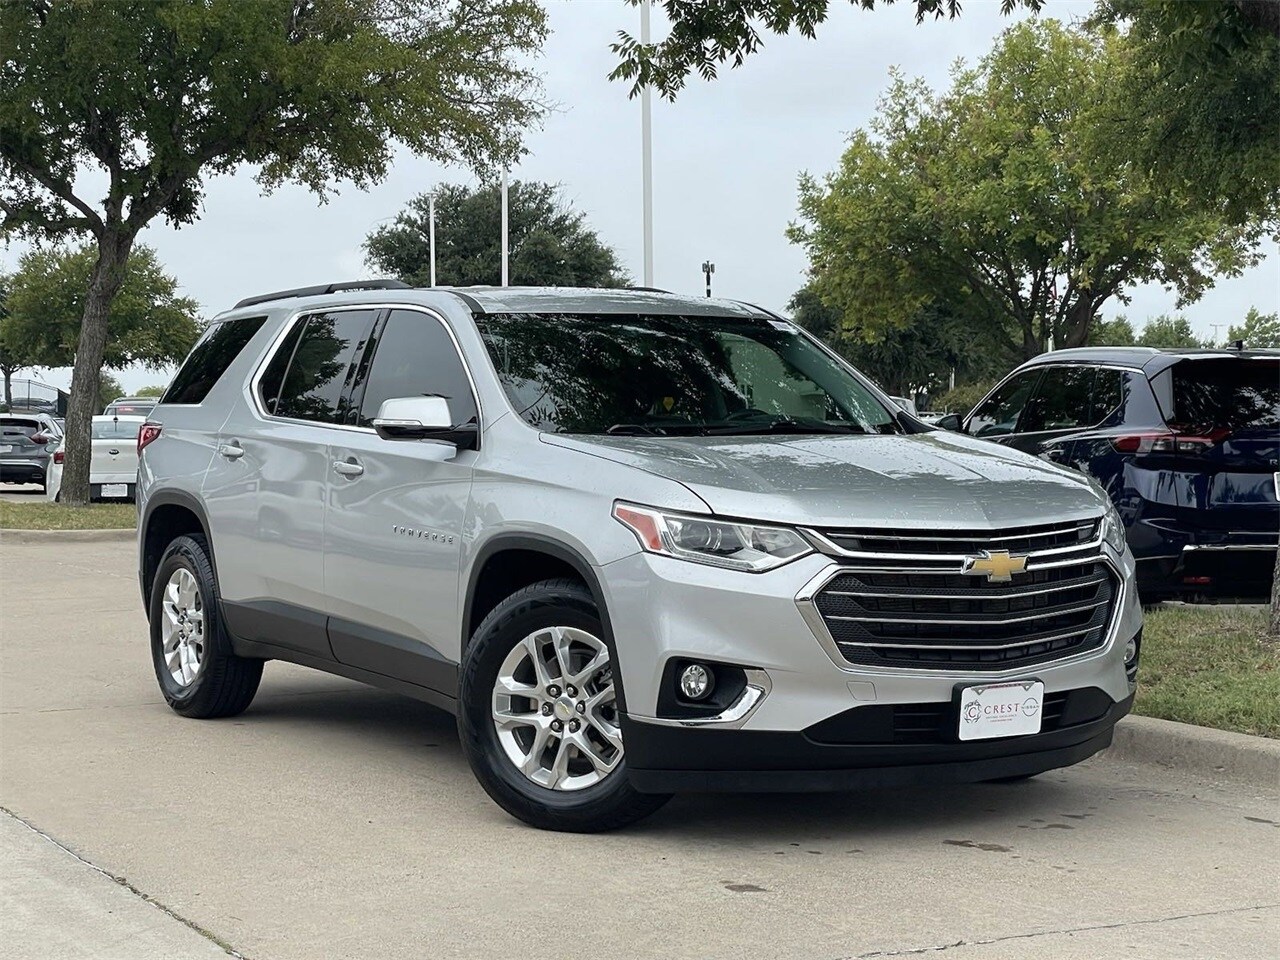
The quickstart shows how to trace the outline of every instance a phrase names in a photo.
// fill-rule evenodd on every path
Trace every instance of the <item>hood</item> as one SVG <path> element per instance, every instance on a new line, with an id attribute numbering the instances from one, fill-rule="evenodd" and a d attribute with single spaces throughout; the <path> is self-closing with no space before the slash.
<path id="1" fill-rule="evenodd" d="M 1097 517 L 1105 505 L 1085 476 L 992 443 L 942 431 L 905 436 L 855 435 L 795 437 L 664 438 L 542 435 L 545 443 L 597 456 L 679 482 L 697 495 L 718 515 L 816 527 L 896 526 L 981 529 Z"/>

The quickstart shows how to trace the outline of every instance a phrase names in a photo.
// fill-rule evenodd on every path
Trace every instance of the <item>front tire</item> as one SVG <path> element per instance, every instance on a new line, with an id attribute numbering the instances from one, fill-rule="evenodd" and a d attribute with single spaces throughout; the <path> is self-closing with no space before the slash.
<path id="1" fill-rule="evenodd" d="M 556 579 L 530 585 L 502 601 L 481 623 L 466 651 L 460 676 L 459 727 L 463 749 L 478 781 L 493 800 L 514 817 L 541 829 L 576 832 L 600 832 L 624 827 L 658 810 L 670 797 L 636 792 L 627 775 L 619 720 L 621 712 L 620 680 L 606 632 L 591 594 L 578 580 Z"/>
<path id="2" fill-rule="evenodd" d="M 205 537 L 196 534 L 177 537 L 165 550 L 153 582 L 150 601 L 151 650 L 156 676 L 166 701 L 175 712 L 191 718 L 218 718 L 239 715 L 253 702 L 261 677 L 264 661 L 236 656 L 220 615 L 219 593 Z"/>

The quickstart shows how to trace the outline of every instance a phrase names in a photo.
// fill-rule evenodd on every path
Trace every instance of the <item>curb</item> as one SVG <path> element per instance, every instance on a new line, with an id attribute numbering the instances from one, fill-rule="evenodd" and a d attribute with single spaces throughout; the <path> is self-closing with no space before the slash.
<path id="1" fill-rule="evenodd" d="M 0 543 L 7 543 L 96 542 L 131 542 L 137 538 L 137 528 L 120 529 L 32 530 L 0 528 Z"/>
<path id="2" fill-rule="evenodd" d="M 1123 761 L 1160 765 L 1209 779 L 1230 779 L 1273 791 L 1280 782 L 1280 740 L 1219 730 L 1160 719 L 1129 715 L 1115 727 L 1113 744 L 1102 756 Z"/>

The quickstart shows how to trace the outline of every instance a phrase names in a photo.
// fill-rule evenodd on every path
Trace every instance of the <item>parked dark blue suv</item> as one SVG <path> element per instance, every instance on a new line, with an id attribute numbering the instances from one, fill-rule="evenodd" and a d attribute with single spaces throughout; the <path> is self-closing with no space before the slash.
<path id="1" fill-rule="evenodd" d="M 963 431 L 1076 467 L 1092 475 L 1110 495 L 1126 524 L 1128 541 L 1138 563 L 1138 584 L 1144 603 L 1170 598 L 1262 600 L 1269 595 L 1280 532 L 1280 350 L 1162 350 L 1138 347 L 1099 347 L 1048 352 L 1022 365 L 992 390 L 963 420 Z"/>

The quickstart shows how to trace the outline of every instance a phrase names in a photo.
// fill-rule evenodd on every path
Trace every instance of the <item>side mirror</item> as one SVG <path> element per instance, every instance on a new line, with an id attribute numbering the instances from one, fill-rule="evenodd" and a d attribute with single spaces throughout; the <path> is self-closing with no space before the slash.
<path id="1" fill-rule="evenodd" d="M 938 428 L 955 432 L 963 432 L 963 425 L 962 420 L 959 414 L 952 413 L 939 418 L 935 423 Z"/>
<path id="2" fill-rule="evenodd" d="M 387 440 L 436 440 L 451 443 L 461 449 L 475 449 L 478 445 L 478 429 L 475 423 L 454 425 L 448 399 L 435 396 L 420 396 L 384 400 L 372 424 L 379 436 Z"/>

